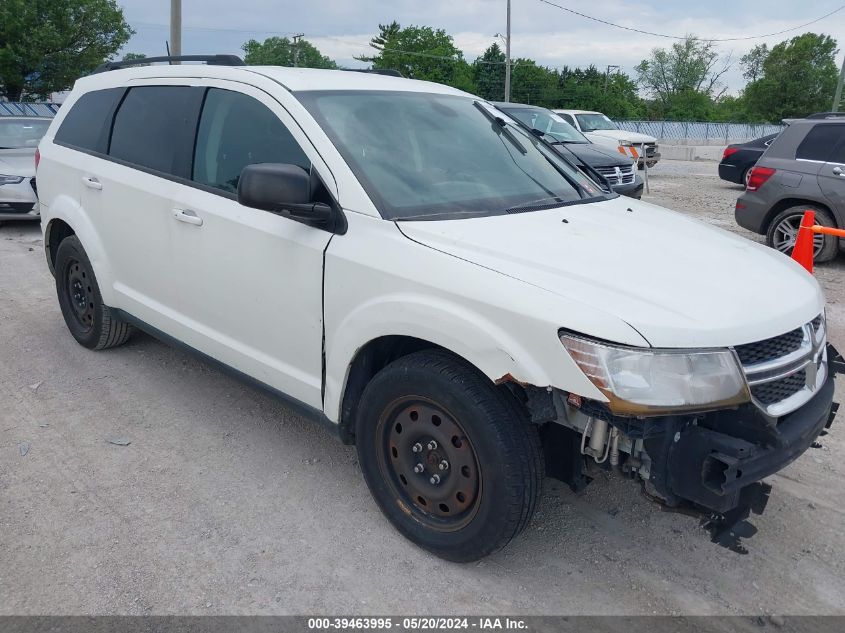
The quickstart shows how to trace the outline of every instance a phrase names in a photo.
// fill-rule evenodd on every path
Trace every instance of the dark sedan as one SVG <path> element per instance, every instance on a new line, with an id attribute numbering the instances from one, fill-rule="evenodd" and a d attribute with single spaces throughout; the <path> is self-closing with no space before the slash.
<path id="1" fill-rule="evenodd" d="M 751 170 L 762 155 L 778 134 L 772 134 L 744 143 L 728 145 L 724 151 L 723 156 L 718 168 L 719 177 L 724 180 L 740 184 L 747 185 Z"/>
<path id="2" fill-rule="evenodd" d="M 610 148 L 593 143 L 556 113 L 541 107 L 512 103 L 495 103 L 496 107 L 546 139 L 560 154 L 580 167 L 586 165 L 598 172 L 606 179 L 616 193 L 640 199 L 643 191 L 643 180 L 639 177 L 633 160 Z"/>

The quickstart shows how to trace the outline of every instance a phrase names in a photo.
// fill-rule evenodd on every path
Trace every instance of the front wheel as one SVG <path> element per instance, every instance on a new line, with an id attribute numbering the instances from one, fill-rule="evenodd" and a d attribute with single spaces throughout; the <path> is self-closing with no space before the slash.
<path id="1" fill-rule="evenodd" d="M 396 360 L 376 375 L 364 391 L 356 423 L 356 444 L 363 475 L 380 509 L 402 534 L 421 547 L 445 559 L 458 562 L 475 561 L 504 546 L 524 529 L 532 515 L 540 494 L 544 469 L 538 433 L 511 394 L 493 385 L 472 366 L 444 351 L 423 351 Z"/>
<path id="2" fill-rule="evenodd" d="M 835 222 L 828 212 L 822 209 L 808 205 L 800 205 L 783 210 L 775 216 L 769 225 L 766 236 L 767 245 L 791 256 L 805 210 L 811 210 L 815 211 L 815 220 L 817 224 L 829 227 L 836 227 Z M 834 236 L 815 234 L 813 238 L 814 242 L 814 262 L 819 263 L 829 261 L 838 254 L 839 239 Z"/>

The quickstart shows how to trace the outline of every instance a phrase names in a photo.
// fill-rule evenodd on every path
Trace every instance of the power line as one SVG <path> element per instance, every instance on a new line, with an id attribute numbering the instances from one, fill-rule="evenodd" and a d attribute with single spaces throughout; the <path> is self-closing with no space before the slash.
<path id="1" fill-rule="evenodd" d="M 621 25 L 588 15 L 569 8 L 548 0 L 537 0 L 540 2 L 586 19 L 617 28 L 629 31 L 668 39 L 685 40 L 688 36 L 680 36 L 658 33 Z M 845 4 L 838 8 L 818 18 L 803 24 L 776 32 L 760 35 L 730 38 L 695 38 L 701 41 L 708 42 L 726 42 L 759 39 L 773 36 L 797 30 L 821 21 L 845 9 Z"/>

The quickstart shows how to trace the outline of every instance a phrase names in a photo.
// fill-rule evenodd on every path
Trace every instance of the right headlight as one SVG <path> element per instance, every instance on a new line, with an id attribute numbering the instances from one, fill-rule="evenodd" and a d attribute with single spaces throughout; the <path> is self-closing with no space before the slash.
<path id="1" fill-rule="evenodd" d="M 18 184 L 23 182 L 24 178 L 19 176 L 5 175 L 0 174 L 0 185 L 11 184 Z"/>
<path id="2" fill-rule="evenodd" d="M 703 411 L 739 405 L 750 400 L 747 384 L 735 355 L 728 349 L 704 350 L 685 350 L 638 348 L 619 346 L 595 341 L 567 333 L 561 333 L 560 339 L 572 358 L 587 377 L 609 400 L 608 406 L 614 414 L 635 416 L 667 414 L 686 411 Z"/>

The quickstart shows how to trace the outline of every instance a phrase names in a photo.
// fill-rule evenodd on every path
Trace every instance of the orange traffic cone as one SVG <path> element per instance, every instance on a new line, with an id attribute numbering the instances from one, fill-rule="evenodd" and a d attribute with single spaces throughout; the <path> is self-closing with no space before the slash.
<path id="1" fill-rule="evenodd" d="M 815 223 L 815 214 L 813 210 L 806 210 L 802 219 L 792 254 L 792 258 L 806 269 L 812 274 L 813 272 L 814 246 L 814 234 L 812 230 Z"/>

